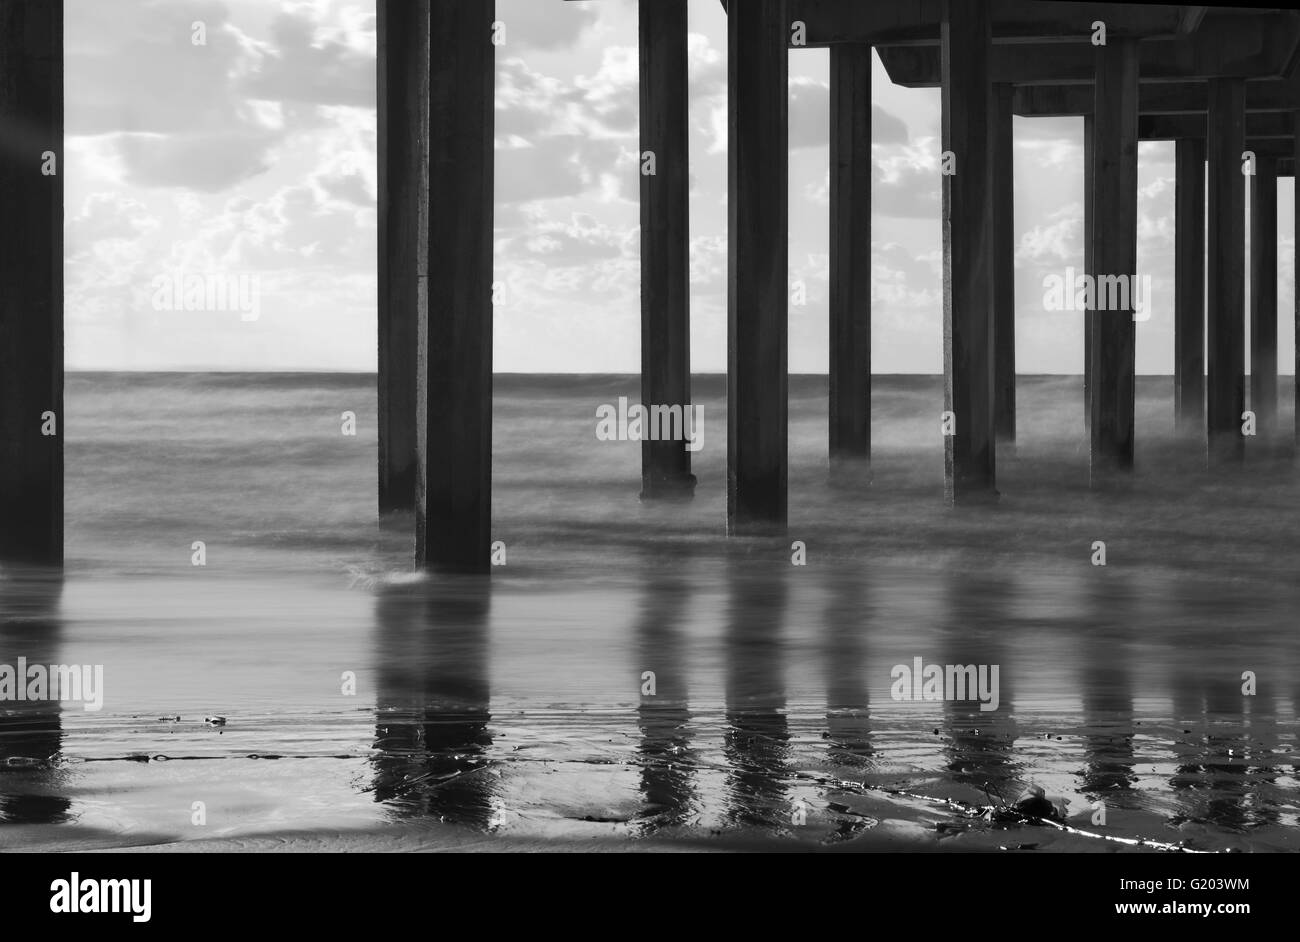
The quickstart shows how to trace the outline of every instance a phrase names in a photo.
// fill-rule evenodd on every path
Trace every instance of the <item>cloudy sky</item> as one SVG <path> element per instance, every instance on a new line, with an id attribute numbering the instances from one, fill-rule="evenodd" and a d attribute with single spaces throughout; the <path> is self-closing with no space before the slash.
<path id="1" fill-rule="evenodd" d="M 375 24 L 373 0 L 294 0 L 66 0 L 67 362 L 73 369 L 287 369 L 373 371 L 376 363 Z M 506 286 L 495 313 L 496 370 L 503 372 L 635 372 L 639 367 L 636 0 L 496 0 L 507 41 L 497 49 L 495 277 Z M 874 81 L 873 334 L 875 372 L 937 372 L 942 370 L 938 152 L 939 91 L 893 88 L 877 62 Z M 1082 316 L 1043 309 L 1043 277 L 1082 264 L 1082 119 L 1016 119 L 1017 355 L 1020 372 L 1078 373 L 1082 362 Z M 692 356 L 695 371 L 721 372 L 726 364 L 726 23 L 717 0 L 690 0 Z M 807 304 L 790 308 L 790 369 L 825 373 L 827 361 L 828 53 L 807 49 L 790 53 L 790 277 L 807 283 Z M 1138 326 L 1138 372 L 1172 371 L 1173 145 L 1151 143 L 1140 154 L 1139 273 L 1152 276 L 1153 316 Z M 260 313 L 255 321 L 222 312 L 154 310 L 154 279 L 179 272 L 258 276 Z M 1292 185 L 1279 186 L 1279 306 L 1292 311 Z M 1280 362 L 1292 363 L 1291 316 L 1280 317 Z M 192 43 L 194 22 L 205 24 L 206 46 Z"/>

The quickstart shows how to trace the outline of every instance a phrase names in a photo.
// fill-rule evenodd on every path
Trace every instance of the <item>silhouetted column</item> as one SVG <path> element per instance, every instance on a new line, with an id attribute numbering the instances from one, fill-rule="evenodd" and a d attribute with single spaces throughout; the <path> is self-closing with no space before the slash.
<path id="1" fill-rule="evenodd" d="M 1297 339 L 1294 345 L 1294 401 L 1295 405 L 1294 420 L 1295 442 L 1300 452 L 1300 170 L 1293 170 L 1294 182 L 1294 217 L 1296 221 L 1295 236 L 1293 240 L 1295 256 L 1293 260 L 1294 335 Z M 1300 113 L 1295 113 L 1293 117 L 1296 132 L 1294 162 L 1296 168 L 1300 168 Z"/>
<path id="2" fill-rule="evenodd" d="M 63 443 L 66 425 L 63 410 L 63 177 L 66 167 L 63 139 L 63 3 L 46 0 L 8 0 L 0 4 L 0 558 L 57 566 L 63 563 Z"/>
<path id="3" fill-rule="evenodd" d="M 728 529 L 733 535 L 785 527 L 787 516 L 787 346 L 788 340 L 787 275 L 788 208 L 787 43 L 790 27 L 785 0 L 736 0 L 729 6 L 728 25 Z"/>
<path id="4" fill-rule="evenodd" d="M 1203 139 L 1178 139 L 1175 146 L 1175 416 L 1177 429 L 1184 432 L 1200 431 L 1204 424 L 1205 258 L 1205 143 Z"/>
<path id="5" fill-rule="evenodd" d="M 942 114 L 942 149 L 956 157 L 956 173 L 942 176 L 942 229 L 944 260 L 944 318 L 945 410 L 954 413 L 954 434 L 945 435 L 945 497 L 951 502 L 995 496 L 995 452 L 993 410 L 994 325 L 992 313 L 992 177 L 990 165 L 991 89 L 989 82 L 990 26 L 988 10 L 984 0 L 946 0 L 941 30 Z"/>
<path id="6" fill-rule="evenodd" d="M 870 45 L 840 44 L 831 45 L 830 130 L 830 294 L 829 451 L 831 460 L 870 457 L 871 403 L 871 301 L 872 51 Z"/>
<path id="7" fill-rule="evenodd" d="M 995 347 L 995 392 L 994 396 L 995 430 L 999 442 L 1014 443 L 1016 436 L 1015 274 L 1014 183 L 1013 86 L 999 83 L 993 90 L 992 194 L 992 280 Z"/>
<path id="8" fill-rule="evenodd" d="M 1251 352 L 1250 409 L 1255 413 L 1257 435 L 1261 438 L 1273 438 L 1277 431 L 1277 164 L 1274 157 L 1261 156 L 1256 159 L 1256 171 L 1252 181 L 1250 284 L 1250 334 Z"/>
<path id="9" fill-rule="evenodd" d="M 653 159 L 653 174 L 643 170 L 640 181 L 641 245 L 641 399 L 647 405 L 681 406 L 684 424 L 690 405 L 689 300 L 689 176 L 686 0 L 639 0 L 640 142 L 643 168 Z M 691 497 L 696 480 L 691 473 L 691 457 L 682 440 L 650 440 L 642 440 L 642 498 Z"/>
<path id="10" fill-rule="evenodd" d="M 378 335 L 378 385 L 379 513 L 414 509 L 416 501 L 417 429 L 417 344 L 419 320 L 425 313 L 427 173 L 428 65 L 428 0 L 378 0 L 377 7 Z"/>
<path id="11" fill-rule="evenodd" d="M 1245 443 L 1240 430 L 1244 408 L 1244 177 L 1242 173 L 1245 115 L 1243 79 L 1212 79 L 1208 84 L 1207 158 L 1209 183 L 1207 204 L 1208 264 L 1207 293 L 1207 456 L 1211 467 L 1242 461 Z"/>
<path id="12" fill-rule="evenodd" d="M 1132 289 L 1135 285 L 1137 241 L 1138 40 L 1113 36 L 1107 45 L 1096 48 L 1096 78 L 1093 120 L 1092 263 L 1095 291 L 1091 325 L 1090 442 L 1090 479 L 1096 486 L 1111 472 L 1132 469 L 1134 450 L 1135 376 L 1135 338 Z"/>
<path id="13" fill-rule="evenodd" d="M 418 450 L 416 560 L 429 567 L 459 571 L 487 571 L 489 564 L 491 497 L 493 182 L 494 47 L 491 42 L 494 0 L 430 0 L 430 96 L 428 182 L 428 315 L 420 320 L 418 374 Z"/>
<path id="14" fill-rule="evenodd" d="M 1093 197 L 1095 141 L 1093 115 L 1089 113 L 1084 115 L 1083 134 L 1084 182 L 1084 270 L 1088 274 L 1094 271 L 1092 258 L 1093 242 Z M 1093 315 L 1092 310 L 1084 310 L 1084 357 L 1083 376 L 1085 434 L 1091 435 L 1091 402 Z"/>

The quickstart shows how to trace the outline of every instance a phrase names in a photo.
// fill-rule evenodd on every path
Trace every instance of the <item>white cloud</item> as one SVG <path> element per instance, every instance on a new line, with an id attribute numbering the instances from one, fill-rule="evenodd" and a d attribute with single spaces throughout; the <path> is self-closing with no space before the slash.
<path id="1" fill-rule="evenodd" d="M 1038 265 L 1057 266 L 1083 258 L 1083 207 L 1078 204 L 1071 204 L 1048 215 L 1046 221 L 1020 233 L 1016 250 L 1016 262 Z"/>

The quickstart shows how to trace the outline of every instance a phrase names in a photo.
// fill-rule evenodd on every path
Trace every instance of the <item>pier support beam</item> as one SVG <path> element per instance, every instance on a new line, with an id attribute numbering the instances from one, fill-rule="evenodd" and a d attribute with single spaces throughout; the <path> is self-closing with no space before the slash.
<path id="1" fill-rule="evenodd" d="M 1250 296 L 1250 409 L 1255 413 L 1257 437 L 1263 441 L 1275 438 L 1277 431 L 1277 241 L 1277 158 L 1260 155 L 1256 161 L 1255 174 L 1251 179 Z"/>
<path id="2" fill-rule="evenodd" d="M 58 566 L 63 562 L 64 381 L 63 306 L 63 175 L 65 171 L 63 89 L 63 3 L 44 0 L 9 0 L 0 4 L 0 190 L 0 416 L 0 560 Z"/>
<path id="3" fill-rule="evenodd" d="M 868 44 L 837 44 L 830 47 L 831 75 L 830 100 L 830 273 L 829 455 L 831 460 L 870 459 L 871 399 L 871 303 L 872 51 Z"/>
<path id="4" fill-rule="evenodd" d="M 1084 196 L 1084 271 L 1090 275 L 1093 271 L 1093 239 L 1094 211 L 1093 198 L 1095 145 L 1094 120 L 1090 110 L 1083 118 Z M 1085 433 L 1091 436 L 1091 396 L 1092 374 L 1093 310 L 1084 310 L 1084 356 L 1083 371 L 1084 419 Z"/>
<path id="5" fill-rule="evenodd" d="M 654 174 L 642 173 L 640 180 L 641 270 L 641 394 L 644 405 L 680 406 L 684 423 L 690 410 L 689 277 L 689 176 L 686 0 L 639 0 L 640 146 L 642 162 L 654 159 Z M 642 441 L 642 499 L 692 497 L 696 480 L 691 472 L 691 455 L 681 440 L 646 440 Z"/>
<path id="6" fill-rule="evenodd" d="M 1244 439 L 1240 433 L 1244 406 L 1244 269 L 1245 265 L 1244 178 L 1242 173 L 1245 121 L 1244 81 L 1238 78 L 1221 78 L 1208 81 L 1207 161 L 1208 167 L 1207 230 L 1208 234 L 1207 321 L 1207 457 L 1210 468 L 1240 463 L 1244 457 Z"/>
<path id="7" fill-rule="evenodd" d="M 994 417 L 994 321 L 992 309 L 992 184 L 990 136 L 991 88 L 989 81 L 990 25 L 988 8 L 984 0 L 945 0 L 941 30 L 942 114 L 942 150 L 956 156 L 956 173 L 942 176 L 942 230 L 944 261 L 943 327 L 945 375 L 945 410 L 954 413 L 954 434 L 945 435 L 945 498 L 952 503 L 996 497 Z"/>
<path id="8" fill-rule="evenodd" d="M 1294 217 L 1296 224 L 1294 243 L 1293 274 L 1295 278 L 1294 293 L 1294 325 L 1296 341 L 1294 345 L 1295 352 L 1294 387 L 1294 440 L 1297 453 L 1300 454 L 1300 174 L 1293 169 L 1294 179 Z M 1300 111 L 1292 115 L 1296 132 L 1293 161 L 1294 167 L 1300 168 Z"/>
<path id="9" fill-rule="evenodd" d="M 787 45 L 790 29 L 786 0 L 736 0 L 729 5 L 728 28 L 728 533 L 739 534 L 784 530 L 787 519 L 788 310 L 787 306 L 788 204 Z"/>
<path id="10" fill-rule="evenodd" d="M 1092 200 L 1093 215 L 1090 230 L 1095 309 L 1091 312 L 1090 479 L 1094 487 L 1103 484 L 1108 475 L 1132 469 L 1134 450 L 1135 380 L 1135 338 L 1132 288 L 1136 285 L 1138 132 L 1138 40 L 1127 37 L 1113 37 L 1107 45 L 1096 48 L 1095 106 L 1093 119 Z"/>
<path id="11" fill-rule="evenodd" d="M 993 88 L 992 195 L 992 296 L 995 343 L 995 365 L 994 424 L 997 442 L 1013 445 L 1016 439 L 1015 252 L 1014 216 L 1014 177 L 1013 86 L 1000 83 Z"/>
<path id="12" fill-rule="evenodd" d="M 491 41 L 494 0 L 429 0 L 429 151 L 427 181 L 427 313 L 420 320 L 417 380 L 418 429 L 416 558 L 423 566 L 446 571 L 485 572 L 489 567 L 491 500 L 493 200 L 494 47 Z"/>
<path id="13" fill-rule="evenodd" d="M 1202 138 L 1177 139 L 1175 146 L 1175 374 L 1175 423 L 1182 434 L 1199 433 L 1204 424 L 1205 262 L 1205 142 Z"/>
<path id="14" fill-rule="evenodd" d="M 417 343 L 419 319 L 425 315 L 427 174 L 426 162 L 428 105 L 428 0 L 377 0 L 377 12 L 378 338 L 378 512 L 414 509 L 416 501 L 417 428 Z"/>

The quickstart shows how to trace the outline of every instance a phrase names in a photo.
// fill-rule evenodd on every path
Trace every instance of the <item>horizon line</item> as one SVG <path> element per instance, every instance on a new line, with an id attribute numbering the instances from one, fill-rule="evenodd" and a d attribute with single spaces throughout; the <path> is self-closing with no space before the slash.
<path id="1" fill-rule="evenodd" d="M 200 374 L 223 375 L 333 375 L 378 376 L 379 370 L 313 369 L 215 368 L 163 368 L 157 369 L 65 368 L 64 374 L 166 374 L 187 375 Z M 494 371 L 492 376 L 553 376 L 557 377 L 638 376 L 640 371 Z M 905 376 L 928 377 L 944 377 L 944 372 L 872 372 L 872 377 L 894 377 Z M 1017 372 L 1015 376 L 1029 378 L 1052 377 L 1083 377 L 1084 373 L 1028 372 Z M 691 371 L 691 377 L 727 377 L 726 371 Z M 829 377 L 829 372 L 787 372 L 788 377 Z M 1173 378 L 1175 374 L 1171 373 L 1135 373 L 1136 378 Z M 1294 377 L 1294 372 L 1279 372 L 1277 377 Z M 1252 375 L 1250 371 L 1245 371 L 1245 376 Z"/>

